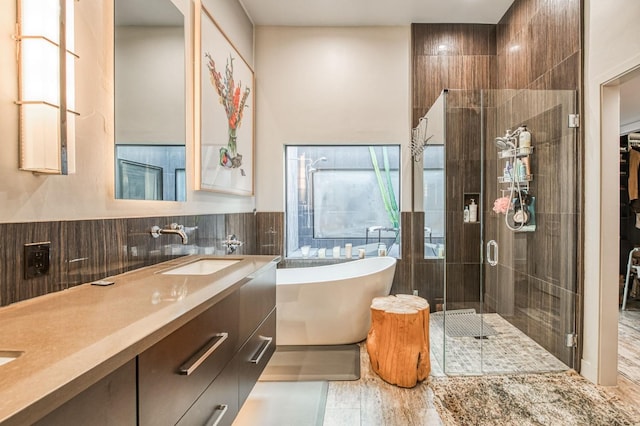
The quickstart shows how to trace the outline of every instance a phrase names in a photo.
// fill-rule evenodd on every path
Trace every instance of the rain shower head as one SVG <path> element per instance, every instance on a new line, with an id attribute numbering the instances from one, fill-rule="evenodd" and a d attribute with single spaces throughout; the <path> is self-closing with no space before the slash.
<path id="1" fill-rule="evenodd" d="M 500 150 L 515 149 L 516 147 L 514 143 L 512 142 L 512 138 L 507 136 L 505 137 L 499 137 L 495 138 L 495 143 L 496 147 Z"/>

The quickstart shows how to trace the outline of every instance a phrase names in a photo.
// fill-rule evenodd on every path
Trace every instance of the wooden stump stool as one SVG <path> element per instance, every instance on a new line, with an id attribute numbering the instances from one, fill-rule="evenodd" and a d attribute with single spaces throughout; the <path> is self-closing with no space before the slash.
<path id="1" fill-rule="evenodd" d="M 366 344 L 372 368 L 386 382 L 407 388 L 413 387 L 428 376 L 430 371 L 429 344 L 429 303 L 421 297 L 409 295 L 390 296 L 374 298 L 371 305 L 371 326 L 369 331 Z"/>

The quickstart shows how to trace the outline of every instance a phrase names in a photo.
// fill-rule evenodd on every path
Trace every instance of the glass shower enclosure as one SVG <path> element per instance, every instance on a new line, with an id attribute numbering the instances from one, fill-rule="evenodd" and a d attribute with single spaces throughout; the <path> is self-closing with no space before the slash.
<path id="1" fill-rule="evenodd" d="M 444 90 L 414 131 L 414 209 L 424 212 L 424 258 L 418 260 L 417 270 L 429 269 L 431 281 L 420 285 L 427 286 L 432 309 L 430 330 L 433 374 L 470 375 L 533 372 L 564 370 L 575 366 L 576 295 L 578 210 L 577 181 L 577 131 L 571 124 L 571 117 L 577 110 L 576 91 L 544 90 Z M 415 279 L 424 277 L 417 273 Z"/>

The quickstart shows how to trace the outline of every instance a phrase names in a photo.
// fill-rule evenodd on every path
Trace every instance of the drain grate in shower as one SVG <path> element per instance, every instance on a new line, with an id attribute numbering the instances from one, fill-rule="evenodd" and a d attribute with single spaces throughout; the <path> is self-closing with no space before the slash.
<path id="1" fill-rule="evenodd" d="M 492 327 L 485 322 L 483 323 L 481 315 L 477 314 L 475 309 L 463 309 L 459 310 L 451 310 L 444 312 L 437 312 L 430 315 L 431 320 L 435 325 L 445 329 L 445 334 L 450 337 L 484 337 L 498 334 Z"/>

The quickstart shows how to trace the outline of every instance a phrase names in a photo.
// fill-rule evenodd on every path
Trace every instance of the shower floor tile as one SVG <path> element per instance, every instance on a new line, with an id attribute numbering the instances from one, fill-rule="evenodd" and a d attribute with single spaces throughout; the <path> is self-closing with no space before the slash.
<path id="1" fill-rule="evenodd" d="M 484 338 L 466 337 L 454 337 L 446 336 L 446 347 L 445 347 L 442 323 L 433 321 L 430 324 L 430 342 L 432 370 L 432 375 L 441 376 L 445 374 L 443 367 L 443 358 L 446 358 L 446 374 L 453 374 L 466 375 L 520 373 L 563 371 L 570 368 L 517 328 L 504 319 L 498 314 L 483 314 L 484 321 L 498 333 Z"/>

